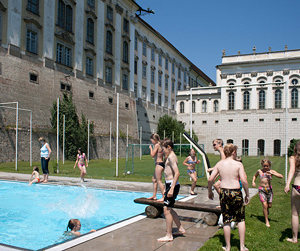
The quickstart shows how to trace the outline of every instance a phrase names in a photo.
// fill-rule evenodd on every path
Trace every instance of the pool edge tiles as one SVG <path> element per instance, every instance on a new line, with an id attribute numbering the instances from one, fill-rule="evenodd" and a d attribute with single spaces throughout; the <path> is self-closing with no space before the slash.
<path id="1" fill-rule="evenodd" d="M 41 249 L 39 250 L 52 251 L 59 251 L 76 246 L 76 245 L 81 244 L 88 241 L 101 236 L 108 233 L 126 226 L 146 218 L 147 217 L 143 212 L 142 214 L 135 216 L 132 217 L 105 227 L 100 229 L 95 232 L 89 233 L 87 233 L 83 235 L 67 241 L 63 243 L 50 246 Z"/>
<path id="2" fill-rule="evenodd" d="M 39 250 L 48 251 L 59 251 L 74 247 L 75 246 L 86 242 L 101 236 L 103 235 L 119 229 L 126 226 L 139 221 L 148 217 L 144 214 L 146 213 L 142 213 L 138 215 L 113 224 L 100 229 L 95 232 L 91 233 L 87 233 L 83 235 L 67 241 L 59 244 L 55 244 L 44 248 Z M 195 197 L 191 195 L 182 198 L 177 201 L 187 201 Z"/>

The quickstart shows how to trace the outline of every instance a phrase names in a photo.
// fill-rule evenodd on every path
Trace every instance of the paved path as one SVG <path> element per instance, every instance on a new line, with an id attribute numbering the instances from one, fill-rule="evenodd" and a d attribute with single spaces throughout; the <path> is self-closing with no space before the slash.
<path id="1" fill-rule="evenodd" d="M 186 235 L 175 238 L 173 242 L 165 243 L 160 243 L 156 241 L 157 238 L 165 236 L 166 232 L 165 219 L 162 217 L 154 219 L 146 218 L 144 214 L 132 219 L 133 223 L 114 229 L 114 225 L 108 233 L 109 227 L 103 230 L 105 233 L 99 236 L 100 230 L 95 233 L 87 234 L 66 243 L 69 247 L 53 247 L 48 250 L 88 251 L 101 250 L 153 250 L 166 251 L 189 250 L 193 251 L 197 250 L 210 238 L 214 235 L 219 228 L 218 226 L 208 226 L 203 222 L 204 212 L 191 211 L 187 210 L 175 209 L 179 216 L 183 226 L 186 230 Z M 102 180 L 87 179 L 84 185 L 88 187 L 133 191 L 152 192 L 152 183 Z M 213 202 L 207 198 L 207 188 L 203 187 L 196 187 L 197 196 L 190 196 L 192 201 L 211 204 L 218 205 L 219 201 L 216 193 Z M 80 185 L 79 178 L 75 178 L 50 176 L 48 184 L 59 185 Z M 4 173 L 0 172 L 0 179 L 11 180 L 24 181 L 28 182 L 30 175 L 26 174 Z M 188 195 L 189 190 L 189 186 L 181 186 L 180 195 Z M 250 198 L 257 194 L 257 189 L 250 189 Z"/>

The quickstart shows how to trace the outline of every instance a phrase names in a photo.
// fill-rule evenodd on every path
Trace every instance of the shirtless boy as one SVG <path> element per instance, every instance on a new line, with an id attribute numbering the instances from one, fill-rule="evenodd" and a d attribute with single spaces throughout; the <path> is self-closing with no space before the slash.
<path id="1" fill-rule="evenodd" d="M 186 232 L 182 226 L 178 216 L 176 212 L 171 208 L 174 206 L 175 200 L 179 192 L 180 186 L 178 179 L 180 175 L 178 167 L 178 160 L 173 150 L 173 143 L 169 138 L 165 138 L 162 143 L 163 150 L 165 154 L 166 159 L 164 173 L 165 175 L 166 189 L 164 197 L 164 216 L 165 214 L 167 232 L 166 236 L 161 238 L 157 239 L 157 241 L 162 242 L 166 242 L 173 241 L 173 235 L 178 235 L 182 235 Z M 172 234 L 172 229 L 173 221 L 174 221 L 178 229 L 174 234 Z"/>
<path id="2" fill-rule="evenodd" d="M 223 140 L 221 139 L 216 139 L 214 140 L 213 141 L 213 145 L 214 151 L 218 151 L 220 154 L 220 159 L 223 160 L 226 158 L 224 153 L 223 144 Z M 220 194 L 220 180 L 219 180 L 214 183 L 214 187 L 218 194 Z M 209 169 L 206 171 L 210 172 L 214 169 L 214 167 Z"/>
<path id="3" fill-rule="evenodd" d="M 222 213 L 224 225 L 223 230 L 226 243 L 226 247 L 223 247 L 223 250 L 229 251 L 231 247 L 230 242 L 231 229 L 230 225 L 232 221 L 233 221 L 238 223 L 238 227 L 240 239 L 240 250 L 244 251 L 248 250 L 245 246 L 245 209 L 244 205 L 246 205 L 249 203 L 249 191 L 248 184 L 245 173 L 244 168 L 242 163 L 235 160 L 237 152 L 237 146 L 230 144 L 226 144 L 224 148 L 224 152 L 226 159 L 218 162 L 214 168 L 213 172 L 208 180 L 208 198 L 213 199 L 212 185 L 215 178 L 219 173 L 221 179 L 220 184 L 220 202 Z M 243 202 L 242 191 L 241 193 L 240 187 L 239 180 L 241 180 L 244 190 L 246 194 L 245 199 L 245 204 Z"/>

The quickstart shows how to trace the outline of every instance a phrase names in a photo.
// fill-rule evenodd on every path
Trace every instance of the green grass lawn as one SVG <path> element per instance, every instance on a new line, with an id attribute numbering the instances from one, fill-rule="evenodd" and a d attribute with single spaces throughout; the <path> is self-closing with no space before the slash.
<path id="1" fill-rule="evenodd" d="M 288 237 L 292 237 L 291 223 L 290 195 L 285 195 L 284 190 L 285 184 L 284 179 L 279 179 L 273 176 L 272 184 L 274 195 L 272 208 L 270 210 L 269 218 L 271 227 L 267 228 L 265 225 L 261 202 L 260 202 L 258 194 L 254 196 L 246 207 L 246 238 L 245 242 L 246 246 L 250 251 L 255 250 L 259 251 L 264 250 L 268 250 L 272 251 L 275 250 L 300 250 L 299 244 L 294 244 L 290 243 L 285 240 Z M 223 233 L 223 229 L 219 229 L 217 233 L 209 240 L 199 250 L 203 251 L 222 250 L 221 247 L 226 245 Z M 257 159 L 248 157 L 242 160 L 248 177 L 248 182 L 251 187 L 253 176 L 260 165 Z M 273 163 L 272 168 L 285 176 L 285 159 L 282 157 L 272 157 L 271 159 Z M 239 240 L 238 229 L 236 229 L 231 232 L 231 243 L 232 247 L 231 250 L 239 250 Z M 256 188 L 259 184 L 259 177 L 256 181 Z"/>
<path id="2" fill-rule="evenodd" d="M 280 179 L 273 177 L 272 184 L 274 193 L 273 206 L 270 210 L 270 218 L 271 229 L 265 226 L 262 208 L 258 195 L 254 196 L 246 207 L 246 245 L 249 250 L 299 250 L 300 244 L 293 244 L 284 240 L 292 236 L 290 218 L 291 218 L 290 203 L 290 195 L 284 194 L 284 179 Z M 116 178 L 116 160 L 110 161 L 105 159 L 91 160 L 87 169 L 87 174 L 86 178 L 114 180 L 130 181 L 151 182 L 151 177 L 154 170 L 154 164 L 153 159 L 149 156 L 143 156 L 141 160 L 135 157 L 134 164 L 134 173 L 129 175 L 124 174 L 126 170 L 132 171 L 131 158 L 127 164 L 127 169 L 125 159 L 119 159 L 119 174 Z M 78 167 L 74 168 L 74 162 L 66 161 L 64 165 L 60 161 L 59 166 L 59 174 L 53 173 L 56 166 L 56 162 L 52 160 L 49 165 L 50 175 L 70 177 L 79 177 L 80 173 Z M 253 176 L 260 167 L 260 158 L 256 157 L 243 157 L 243 162 L 247 174 L 249 186 L 251 186 Z M 222 228 L 209 240 L 208 240 L 200 250 L 222 250 L 221 247 L 225 245 L 225 242 Z M 0 163 L 0 172 L 9 172 L 26 173 L 31 174 L 32 170 L 28 162 L 18 162 L 18 171 L 15 171 L 15 163 Z M 272 168 L 283 175 L 285 174 L 285 157 L 270 157 L 273 163 Z M 186 157 L 178 157 L 179 168 L 181 175 L 179 180 L 181 184 L 191 184 L 186 172 L 186 167 L 181 164 Z M 232 231 L 232 250 L 239 250 L 239 242 L 238 229 Z M 212 167 L 221 159 L 216 155 L 208 154 Z M 207 180 L 205 175 L 198 179 L 197 186 L 207 186 Z M 33 165 L 40 166 L 40 162 L 34 162 Z M 258 188 L 259 183 L 259 177 L 256 182 Z M 202 175 L 202 169 L 199 174 Z"/>

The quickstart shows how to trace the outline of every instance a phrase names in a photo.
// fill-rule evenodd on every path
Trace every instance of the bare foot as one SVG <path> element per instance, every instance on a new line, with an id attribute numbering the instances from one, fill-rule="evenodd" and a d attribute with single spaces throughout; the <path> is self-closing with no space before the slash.
<path id="1" fill-rule="evenodd" d="M 293 243 L 297 243 L 297 239 L 295 242 L 292 238 L 290 238 L 286 239 L 286 240 Z"/>
<path id="2" fill-rule="evenodd" d="M 154 196 L 152 196 L 146 199 L 153 200 L 157 200 L 156 196 L 152 195 Z"/>
<path id="3" fill-rule="evenodd" d="M 49 182 L 46 180 L 41 181 L 44 183 L 45 183 Z"/>
<path id="4" fill-rule="evenodd" d="M 161 198 L 156 201 L 158 202 L 163 202 L 164 200 L 164 198 Z"/>
<path id="5" fill-rule="evenodd" d="M 157 241 L 162 242 L 168 242 L 173 241 L 173 237 L 170 237 L 167 236 L 157 239 Z"/>
<path id="6" fill-rule="evenodd" d="M 269 221 L 267 224 L 266 222 L 266 226 L 269 227 L 270 227 Z"/>
<path id="7" fill-rule="evenodd" d="M 183 235 L 186 233 L 185 228 L 184 230 L 183 228 L 173 233 L 174 236 Z"/>
<path id="8" fill-rule="evenodd" d="M 243 251 L 248 251 L 249 249 L 244 246 L 244 247 L 239 250 Z"/>
<path id="9" fill-rule="evenodd" d="M 192 195 L 196 195 L 198 194 L 193 191 L 191 191 L 190 194 Z"/>
<path id="10" fill-rule="evenodd" d="M 226 247 L 222 247 L 222 249 L 226 251 L 230 251 L 230 247 L 228 250 Z"/>

